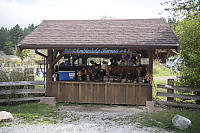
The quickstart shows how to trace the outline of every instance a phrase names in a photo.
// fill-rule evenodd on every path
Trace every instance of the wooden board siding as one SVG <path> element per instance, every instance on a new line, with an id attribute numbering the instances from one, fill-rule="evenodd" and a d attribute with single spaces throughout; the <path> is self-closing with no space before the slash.
<path id="1" fill-rule="evenodd" d="M 137 105 L 145 105 L 147 100 L 151 100 L 151 86 L 148 84 L 141 84 L 121 83 L 115 83 L 85 82 L 48 82 L 50 83 L 52 87 L 51 96 L 56 96 L 58 102 L 82 103 L 89 103 L 110 104 L 118 104 Z"/>

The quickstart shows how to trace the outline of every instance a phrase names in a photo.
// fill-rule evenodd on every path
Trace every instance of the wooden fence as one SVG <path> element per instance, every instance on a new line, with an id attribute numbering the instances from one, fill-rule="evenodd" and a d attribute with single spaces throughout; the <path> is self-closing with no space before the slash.
<path id="1" fill-rule="evenodd" d="M 39 88 L 41 89 L 1 89 L 0 92 L 0 96 L 4 97 L 6 95 L 11 97 L 5 98 L 0 99 L 0 103 L 18 102 L 31 101 L 38 101 L 42 98 L 44 97 L 42 96 L 43 97 L 39 96 L 39 97 L 35 95 L 44 95 L 45 93 L 45 89 L 43 88 Z M 11 82 L 0 82 L 0 87 L 6 87 L 11 86 L 9 87 L 16 86 L 25 86 L 40 85 L 44 85 L 44 81 L 13 81 Z M 13 97 L 10 95 L 23 95 L 26 94 L 26 97 Z"/>
<path id="2" fill-rule="evenodd" d="M 188 103 L 181 103 L 176 102 L 175 98 L 179 98 L 185 100 L 200 100 L 200 96 L 199 95 L 195 95 L 194 92 L 200 92 L 200 89 L 189 88 L 185 87 L 177 86 L 173 86 L 173 84 L 174 80 L 172 79 L 168 79 L 168 85 L 162 85 L 158 84 L 157 87 L 158 88 L 167 89 L 167 92 L 159 92 L 158 90 L 157 95 L 158 96 L 160 96 L 167 97 L 167 101 L 157 101 L 158 104 L 162 104 L 174 106 L 181 107 L 187 107 L 196 108 L 200 108 L 200 105 L 196 104 Z M 177 94 L 175 93 L 175 90 L 180 93 Z M 186 93 L 188 94 L 185 94 Z"/>

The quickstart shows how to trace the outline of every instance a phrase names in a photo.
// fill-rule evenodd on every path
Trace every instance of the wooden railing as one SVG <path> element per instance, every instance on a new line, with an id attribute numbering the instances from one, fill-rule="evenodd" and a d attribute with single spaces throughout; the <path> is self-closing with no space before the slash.
<path id="1" fill-rule="evenodd" d="M 35 96 L 35 94 L 40 95 L 44 95 L 45 93 L 45 89 L 43 88 L 39 88 L 41 89 L 2 89 L 0 90 L 0 94 L 1 96 L 6 95 L 18 95 L 27 94 L 27 97 L 17 98 L 6 98 L 0 99 L 0 103 L 18 102 L 29 101 L 37 101 L 44 97 L 41 97 Z M 17 86 L 26 86 L 39 85 L 43 85 L 45 84 L 44 81 L 12 81 L 10 82 L 0 82 L 0 87 Z M 33 97 L 30 97 L 31 96 Z"/>
<path id="2" fill-rule="evenodd" d="M 179 98 L 185 100 L 200 100 L 200 96 L 199 95 L 195 95 L 194 92 L 200 92 L 200 89 L 189 88 L 185 87 L 177 86 L 173 86 L 173 84 L 174 80 L 172 79 L 168 79 L 168 85 L 163 85 L 159 84 L 158 83 L 157 88 L 167 89 L 167 92 L 160 92 L 158 91 L 156 95 L 159 96 L 167 97 L 167 101 L 157 101 L 158 104 L 164 104 L 173 106 L 188 107 L 196 108 L 200 108 L 200 105 L 188 103 L 177 103 L 175 99 L 175 98 Z M 173 93 L 175 92 L 174 90 L 178 91 L 179 93 L 177 94 Z M 181 93 L 182 92 L 186 92 L 188 94 Z"/>

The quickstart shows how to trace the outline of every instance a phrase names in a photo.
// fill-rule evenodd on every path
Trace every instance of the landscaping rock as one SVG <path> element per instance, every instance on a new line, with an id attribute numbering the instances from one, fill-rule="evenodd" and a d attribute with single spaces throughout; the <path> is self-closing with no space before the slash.
<path id="1" fill-rule="evenodd" d="M 177 128 L 183 130 L 187 129 L 190 125 L 191 127 L 191 121 L 188 119 L 184 117 L 179 115 L 175 115 L 172 120 L 173 125 Z"/>
<path id="2" fill-rule="evenodd" d="M 9 112 L 4 111 L 0 111 L 0 122 L 10 121 L 14 121 L 12 120 L 14 119 L 11 113 Z"/>

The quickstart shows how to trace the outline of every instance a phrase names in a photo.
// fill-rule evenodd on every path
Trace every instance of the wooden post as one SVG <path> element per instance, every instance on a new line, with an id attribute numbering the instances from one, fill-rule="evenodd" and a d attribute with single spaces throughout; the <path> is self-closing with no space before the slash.
<path id="1" fill-rule="evenodd" d="M 53 96 L 52 92 L 52 88 L 50 83 L 49 82 L 49 81 L 53 81 L 52 77 L 53 73 L 53 49 L 48 49 L 48 54 L 46 62 L 46 96 Z"/>
<path id="2" fill-rule="evenodd" d="M 82 64 L 87 65 L 87 58 L 88 57 L 84 56 L 82 58 Z"/>
<path id="3" fill-rule="evenodd" d="M 149 72 L 153 76 L 153 52 L 154 52 L 153 50 L 149 50 L 147 51 L 148 57 L 149 58 L 149 65 L 147 66 L 147 72 Z M 148 94 L 148 101 L 152 101 L 152 87 L 151 88 Z M 151 85 L 151 86 L 153 86 Z M 153 77 L 152 78 L 153 78 Z M 152 79 L 153 80 L 153 79 Z"/>
<path id="4" fill-rule="evenodd" d="M 174 84 L 174 79 L 168 79 L 168 85 L 169 85 L 173 86 Z M 167 93 L 171 93 L 174 94 L 174 89 L 167 89 Z M 172 102 L 174 101 L 174 98 L 168 97 L 167 96 L 167 101 Z"/>

